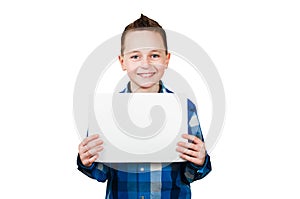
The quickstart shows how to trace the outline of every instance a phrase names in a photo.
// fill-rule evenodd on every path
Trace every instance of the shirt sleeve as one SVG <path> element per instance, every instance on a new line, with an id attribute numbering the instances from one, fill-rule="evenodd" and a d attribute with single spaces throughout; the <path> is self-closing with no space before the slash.
<path id="1" fill-rule="evenodd" d="M 211 170 L 211 166 L 210 157 L 209 155 L 206 155 L 204 164 L 201 166 L 196 165 L 190 162 L 187 162 L 186 165 L 185 170 L 185 174 L 184 172 L 185 177 L 189 183 L 190 183 L 197 180 L 204 178 Z"/>
<path id="2" fill-rule="evenodd" d="M 204 164 L 201 166 L 196 165 L 190 162 L 186 162 L 184 171 L 184 175 L 187 181 L 190 183 L 197 180 L 204 178 L 212 169 L 210 160 L 210 156 L 207 154 L 205 158 Z M 204 143 L 204 140 L 201 129 L 200 124 L 197 113 L 196 107 L 189 99 L 188 102 L 188 134 L 194 135 L 201 139 Z"/>
<path id="3" fill-rule="evenodd" d="M 78 170 L 80 171 L 89 177 L 93 179 L 95 179 L 100 182 L 104 182 L 108 179 L 108 175 L 110 168 L 103 164 L 104 163 L 99 163 L 95 162 L 89 167 L 84 166 L 80 159 L 80 158 L 78 153 L 77 160 Z"/>

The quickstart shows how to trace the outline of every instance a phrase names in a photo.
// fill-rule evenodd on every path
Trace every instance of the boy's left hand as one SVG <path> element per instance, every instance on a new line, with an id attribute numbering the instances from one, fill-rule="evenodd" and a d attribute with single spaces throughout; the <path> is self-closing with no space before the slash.
<path id="1" fill-rule="evenodd" d="M 205 145 L 203 141 L 197 137 L 192 135 L 187 134 L 183 134 L 182 136 L 183 138 L 188 140 L 192 142 L 178 142 L 178 146 L 176 149 L 176 151 L 181 152 L 180 157 L 199 166 L 201 166 L 204 164 L 206 153 Z"/>

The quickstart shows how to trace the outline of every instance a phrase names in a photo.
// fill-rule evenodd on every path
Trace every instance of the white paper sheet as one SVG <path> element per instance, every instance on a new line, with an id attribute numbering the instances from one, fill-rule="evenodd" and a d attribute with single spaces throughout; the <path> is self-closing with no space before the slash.
<path id="1" fill-rule="evenodd" d="M 183 161 L 176 150 L 178 141 L 184 141 L 180 134 L 187 133 L 187 99 L 182 95 L 177 95 L 170 93 L 118 93 L 114 94 L 98 93 L 94 97 L 94 101 L 89 114 L 89 135 L 94 134 L 99 134 L 101 138 L 104 142 L 103 146 L 104 150 L 99 153 L 99 162 L 174 162 Z"/>

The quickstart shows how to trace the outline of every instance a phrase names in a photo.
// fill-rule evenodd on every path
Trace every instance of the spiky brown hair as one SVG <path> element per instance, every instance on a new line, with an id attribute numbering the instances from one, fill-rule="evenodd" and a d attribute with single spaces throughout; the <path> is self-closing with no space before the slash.
<path id="1" fill-rule="evenodd" d="M 168 53 L 167 46 L 167 40 L 165 31 L 159 23 L 154 20 L 149 18 L 146 16 L 142 14 L 141 15 L 139 19 L 138 19 L 126 26 L 122 34 L 121 39 L 121 55 L 123 55 L 124 51 L 124 43 L 126 34 L 131 31 L 144 30 L 153 31 L 158 32 L 161 36 L 163 40 L 166 51 L 166 55 Z"/>

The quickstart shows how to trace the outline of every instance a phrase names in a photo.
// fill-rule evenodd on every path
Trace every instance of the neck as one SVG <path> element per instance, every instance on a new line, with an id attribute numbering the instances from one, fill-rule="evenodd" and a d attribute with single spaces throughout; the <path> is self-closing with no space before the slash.
<path id="1" fill-rule="evenodd" d="M 134 93 L 158 93 L 160 88 L 159 83 L 157 83 L 150 87 L 145 88 L 143 87 L 139 87 L 131 82 L 130 87 L 130 88 L 133 94 Z"/>

